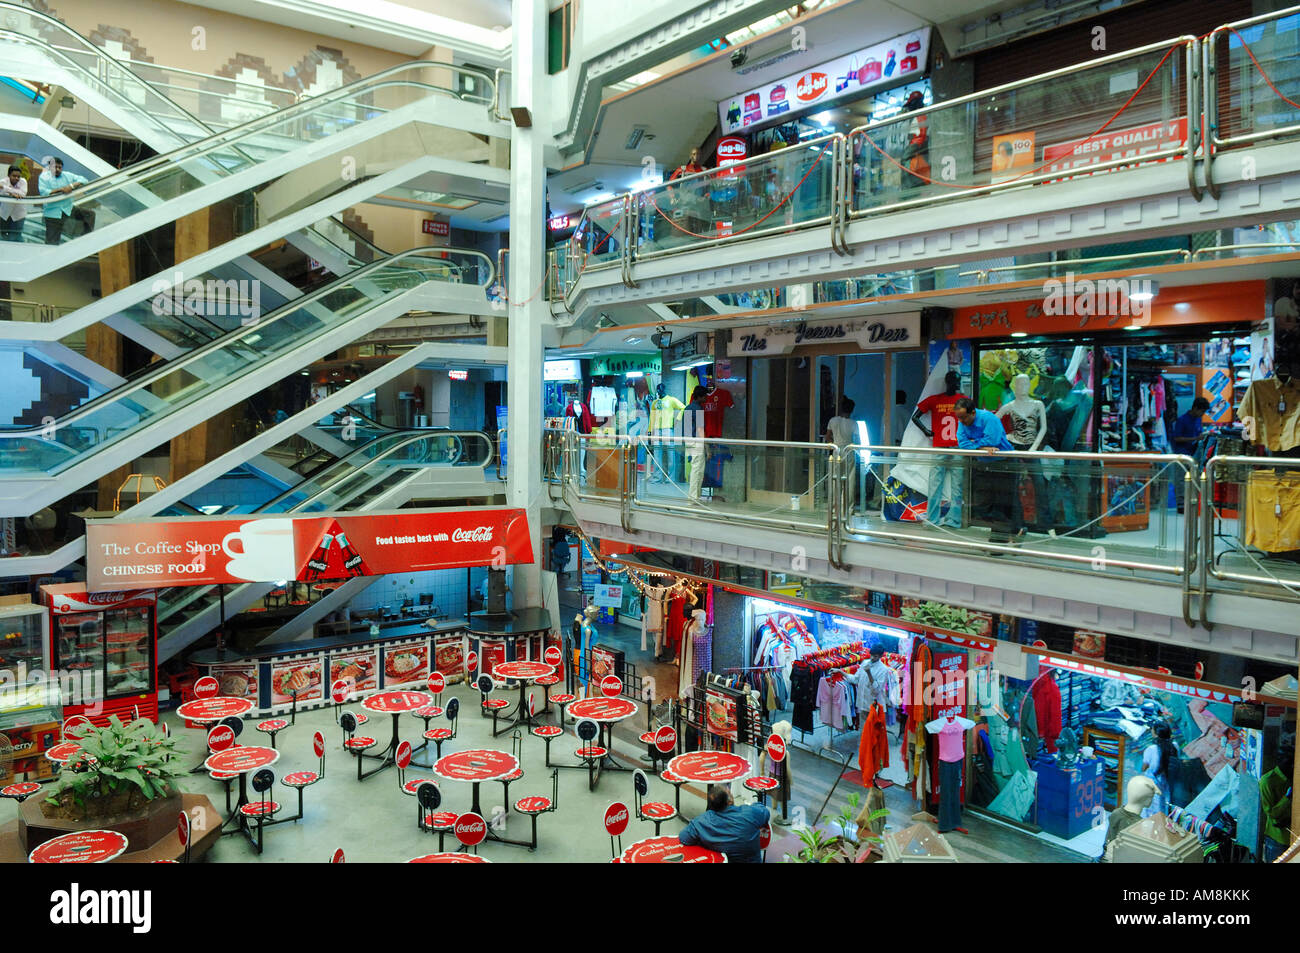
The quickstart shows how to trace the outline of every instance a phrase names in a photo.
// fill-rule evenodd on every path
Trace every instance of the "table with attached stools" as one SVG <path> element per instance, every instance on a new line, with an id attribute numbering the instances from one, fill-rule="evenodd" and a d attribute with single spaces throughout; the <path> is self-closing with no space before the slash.
<path id="1" fill-rule="evenodd" d="M 696 845 L 684 845 L 675 836 L 655 836 L 637 842 L 627 847 L 619 858 L 622 863 L 726 863 L 727 859 L 725 854 Z"/>
<path id="2" fill-rule="evenodd" d="M 209 698 L 195 699 L 181 704 L 175 711 L 180 718 L 202 725 L 213 725 L 228 718 L 238 718 L 245 714 L 255 706 L 250 699 L 222 696 L 214 696 Z M 191 770 L 191 774 L 207 770 L 206 761 L 202 761 Z"/>
<path id="3" fill-rule="evenodd" d="M 494 730 L 494 737 L 502 732 L 526 723 L 530 727 L 536 727 L 533 713 L 529 711 L 525 695 L 528 683 L 554 676 L 555 666 L 538 661 L 519 660 L 495 664 L 492 674 L 495 679 L 515 680 L 519 682 L 519 700 L 511 722 L 498 730 Z"/>
<path id="4" fill-rule="evenodd" d="M 427 692 L 401 690 L 380 692 L 370 696 L 360 703 L 362 707 L 376 714 L 391 714 L 393 721 L 391 741 L 380 755 L 365 754 L 365 749 L 373 745 L 373 739 L 350 739 L 350 741 L 367 740 L 371 745 L 353 745 L 352 750 L 358 761 L 358 781 L 363 780 L 393 765 L 396 751 L 399 744 L 399 720 L 402 713 L 415 711 L 432 704 L 433 698 Z M 366 757 L 382 761 L 378 767 L 363 772 L 363 761 Z"/>
<path id="5" fill-rule="evenodd" d="M 241 746 L 226 749 L 211 755 L 204 761 L 208 771 L 235 774 L 239 776 L 239 796 L 233 812 L 222 826 L 222 835 L 237 832 L 242 833 L 253 847 L 259 847 L 250 827 L 248 817 L 243 811 L 244 806 L 249 804 L 247 780 L 250 773 L 269 767 L 279 759 L 280 753 L 275 749 L 256 746 Z M 236 825 L 229 830 L 224 830 L 233 820 Z"/>
<path id="6" fill-rule="evenodd" d="M 71 741 L 65 741 L 52 746 L 44 752 L 45 757 L 52 762 L 61 765 L 67 764 L 72 757 L 81 751 L 79 742 Z"/>
<path id="7" fill-rule="evenodd" d="M 407 863 L 491 863 L 488 859 L 478 855 L 461 852 L 438 852 L 410 859 Z"/>
<path id="8" fill-rule="evenodd" d="M 760 804 L 766 804 L 766 798 L 768 793 L 778 787 L 779 782 L 776 778 L 764 776 L 746 778 L 743 785 L 746 789 L 757 794 Z"/>
<path id="9" fill-rule="evenodd" d="M 637 711 L 637 705 L 629 699 L 618 697 L 589 697 L 568 704 L 568 714 L 577 720 L 590 720 L 597 724 L 599 731 L 595 744 L 588 744 L 579 748 L 576 753 L 583 763 L 579 765 L 560 765 L 564 767 L 577 767 L 587 769 L 592 773 L 589 787 L 594 788 L 599 779 L 601 769 L 628 771 L 633 769 L 619 763 L 612 755 L 613 725 L 635 715 Z"/>
<path id="10" fill-rule="evenodd" d="M 517 758 L 508 752 L 491 749 L 472 749 L 446 755 L 435 762 L 432 769 L 438 776 L 448 781 L 470 782 L 472 786 L 472 804 L 470 812 L 481 817 L 485 816 L 481 807 L 480 788 L 482 783 L 499 780 L 518 771 L 520 766 Z M 492 826 L 487 826 L 487 838 L 517 846 L 530 847 L 530 841 L 518 841 L 502 838 L 493 831 Z"/>
<path id="11" fill-rule="evenodd" d="M 31 851 L 27 859 L 32 863 L 105 863 L 114 860 L 125 852 L 129 842 L 127 837 L 119 832 L 111 830 L 87 830 L 66 834 L 46 840 Z"/>
<path id="12" fill-rule="evenodd" d="M 679 755 L 669 760 L 665 773 L 679 777 L 685 782 L 693 782 L 705 784 L 725 784 L 743 779 L 753 772 L 749 760 L 734 753 L 715 751 L 695 751 Z M 680 791 L 678 787 L 678 804 Z"/>

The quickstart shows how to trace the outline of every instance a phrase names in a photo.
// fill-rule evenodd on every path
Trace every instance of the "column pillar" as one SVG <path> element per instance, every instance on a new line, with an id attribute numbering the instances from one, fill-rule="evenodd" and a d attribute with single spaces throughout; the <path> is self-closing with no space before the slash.
<path id="1" fill-rule="evenodd" d="M 107 296 L 132 284 L 135 279 L 135 260 L 133 239 L 102 250 L 98 256 L 102 295 Z M 100 322 L 88 326 L 85 335 L 85 356 L 107 370 L 119 375 L 125 374 L 123 337 L 115 330 Z M 97 485 L 97 509 L 101 511 L 111 510 L 117 490 L 135 468 L 132 464 L 126 464 L 101 477 Z"/>
<path id="2" fill-rule="evenodd" d="M 512 0 L 512 71 L 509 106 L 527 108 L 533 121 L 529 128 L 513 128 L 510 144 L 510 246 L 508 286 L 511 300 L 507 310 L 508 338 L 508 438 L 507 497 L 511 505 L 526 508 L 534 552 L 534 565 L 514 568 L 514 605 L 540 605 L 540 555 L 542 548 L 540 517 L 541 467 L 542 326 L 551 320 L 544 293 L 535 293 L 543 281 L 545 262 L 544 230 L 546 175 L 542 153 L 549 128 L 549 104 L 545 102 L 547 5 L 533 0 Z"/>

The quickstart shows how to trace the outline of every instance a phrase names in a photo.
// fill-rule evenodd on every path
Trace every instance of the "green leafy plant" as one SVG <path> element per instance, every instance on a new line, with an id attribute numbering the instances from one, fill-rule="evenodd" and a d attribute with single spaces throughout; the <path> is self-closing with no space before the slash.
<path id="1" fill-rule="evenodd" d="M 904 608 L 901 613 L 902 619 L 924 625 L 965 634 L 977 634 L 983 626 L 983 620 L 972 616 L 968 610 L 931 601 L 927 601 L 917 606 Z"/>
<path id="2" fill-rule="evenodd" d="M 70 816 L 101 816 L 134 810 L 151 800 L 170 796 L 178 791 L 177 783 L 187 772 L 174 766 L 179 764 L 178 739 L 164 737 L 161 727 L 145 718 L 124 725 L 115 715 L 104 728 L 87 726 L 78 751 L 63 769 L 59 778 L 51 787 L 46 801 Z"/>
<path id="3" fill-rule="evenodd" d="M 818 827 L 800 827 L 795 830 L 803 845 L 798 854 L 787 859 L 793 862 L 806 863 L 856 863 L 864 854 L 864 850 L 877 844 L 882 840 L 864 824 L 858 823 L 856 837 L 851 834 L 856 817 L 859 822 L 863 819 L 858 816 L 859 793 L 853 793 L 848 798 L 845 805 L 831 820 L 838 826 L 838 832 Z M 889 811 L 882 809 L 870 813 L 866 819 L 869 823 L 887 816 Z"/>

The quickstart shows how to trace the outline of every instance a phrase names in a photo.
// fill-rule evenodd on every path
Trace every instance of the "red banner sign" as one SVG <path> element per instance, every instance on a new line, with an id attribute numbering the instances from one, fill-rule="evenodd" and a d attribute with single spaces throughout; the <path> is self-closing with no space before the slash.
<path id="1" fill-rule="evenodd" d="M 450 226 L 448 222 L 429 219 L 422 222 L 422 230 L 423 234 L 429 234 L 439 236 L 449 236 L 450 230 Z"/>
<path id="2" fill-rule="evenodd" d="M 126 581 L 138 588 L 232 583 L 334 580 L 391 573 L 532 562 L 532 543 L 523 509 L 501 508 L 355 515 L 234 519 L 183 518 L 134 523 L 111 520 L 89 522 L 87 529 L 87 588 L 92 592 L 120 589 Z"/>

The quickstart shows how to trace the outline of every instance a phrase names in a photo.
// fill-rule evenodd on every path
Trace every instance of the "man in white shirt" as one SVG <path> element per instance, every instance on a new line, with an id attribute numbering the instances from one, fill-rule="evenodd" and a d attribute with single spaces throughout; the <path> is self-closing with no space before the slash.
<path id="1" fill-rule="evenodd" d="M 94 229 L 94 214 L 84 209 L 74 209 L 71 198 L 61 198 L 46 203 L 43 210 L 46 232 L 45 244 L 56 244 L 60 242 L 66 218 L 75 217 L 84 222 L 87 233 Z M 56 157 L 51 160 L 51 167 L 39 175 L 38 190 L 41 196 L 67 195 L 86 184 L 88 180 L 74 173 L 64 172 L 61 158 Z"/>
<path id="2" fill-rule="evenodd" d="M 839 404 L 839 413 L 831 418 L 827 425 L 825 440 L 833 444 L 841 450 L 857 441 L 858 431 L 857 421 L 851 418 L 856 405 L 851 398 L 843 396 Z M 849 496 L 850 506 L 856 501 L 858 490 L 857 454 L 848 470 L 851 475 Z"/>
<path id="3" fill-rule="evenodd" d="M 894 445 L 900 445 L 911 416 L 907 403 L 907 393 L 900 388 L 896 393 L 896 400 L 891 412 L 890 424 L 891 428 L 891 438 Z"/>
<path id="4" fill-rule="evenodd" d="M 26 207 L 20 202 L 0 201 L 0 240 L 22 242 L 22 231 L 26 215 Z M 0 191 L 7 197 L 19 199 L 27 197 L 27 183 L 23 176 L 23 169 L 17 165 L 11 165 L 8 169 L 7 177 L 0 185 Z"/>

